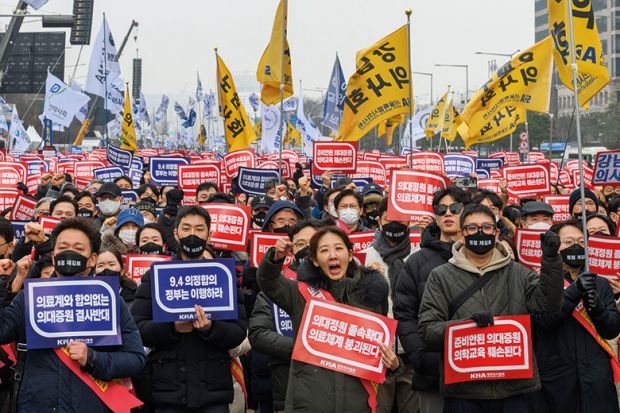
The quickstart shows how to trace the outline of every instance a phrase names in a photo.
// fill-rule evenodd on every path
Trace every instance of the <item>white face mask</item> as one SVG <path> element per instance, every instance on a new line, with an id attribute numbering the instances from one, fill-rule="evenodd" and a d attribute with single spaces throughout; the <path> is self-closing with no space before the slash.
<path id="1" fill-rule="evenodd" d="M 121 241 L 126 245 L 129 247 L 134 247 L 136 244 L 136 238 L 137 230 L 120 230 L 118 236 Z"/>
<path id="2" fill-rule="evenodd" d="M 332 218 L 337 219 L 338 217 L 338 213 L 335 208 L 333 204 L 332 203 L 329 207 L 329 214 L 330 214 Z"/>
<path id="3" fill-rule="evenodd" d="M 148 219 L 144 218 L 144 222 L 145 226 L 147 224 L 154 223 L 155 221 Z"/>
<path id="4" fill-rule="evenodd" d="M 541 230 L 548 230 L 551 226 L 550 224 L 543 222 L 537 222 L 537 223 L 530 225 L 528 225 L 528 229 Z"/>
<path id="5" fill-rule="evenodd" d="M 103 215 L 108 216 L 113 216 L 120 209 L 120 205 L 121 205 L 120 201 L 106 200 L 99 202 L 99 209 Z"/>
<path id="6" fill-rule="evenodd" d="M 350 208 L 345 208 L 347 209 L 339 210 L 339 217 L 342 222 L 346 225 L 352 225 L 356 223 L 359 219 L 359 213 L 357 210 Z"/>

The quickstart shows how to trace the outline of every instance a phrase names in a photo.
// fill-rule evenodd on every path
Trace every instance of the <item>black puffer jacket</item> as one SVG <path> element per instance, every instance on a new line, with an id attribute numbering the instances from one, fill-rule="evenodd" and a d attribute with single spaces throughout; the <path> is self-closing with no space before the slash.
<path id="1" fill-rule="evenodd" d="M 393 307 L 394 317 L 399 321 L 397 331 L 401 344 L 405 351 L 408 360 L 414 367 L 413 389 L 418 390 L 439 389 L 439 370 L 441 366 L 439 353 L 425 350 L 424 344 L 418 332 L 418 313 L 427 280 L 431 271 L 435 268 L 448 262 L 452 255 L 452 243 L 440 241 L 440 230 L 436 222 L 428 225 L 422 234 L 421 249 L 408 258 L 396 284 Z"/>
<path id="2" fill-rule="evenodd" d="M 195 330 L 190 333 L 183 334 L 177 333 L 172 322 L 164 323 L 155 323 L 152 319 L 152 308 L 150 270 L 143 277 L 131 309 L 145 346 L 153 348 L 148 358 L 147 369 L 151 379 L 153 404 L 157 408 L 203 409 L 212 405 L 232 403 L 233 397 L 233 388 L 230 367 L 231 360 L 228 351 L 240 345 L 246 337 L 247 326 L 245 310 L 242 302 L 238 302 L 238 319 L 227 321 L 212 321 L 212 327 L 204 334 Z M 242 294 L 238 292 L 238 300 L 242 301 Z"/>

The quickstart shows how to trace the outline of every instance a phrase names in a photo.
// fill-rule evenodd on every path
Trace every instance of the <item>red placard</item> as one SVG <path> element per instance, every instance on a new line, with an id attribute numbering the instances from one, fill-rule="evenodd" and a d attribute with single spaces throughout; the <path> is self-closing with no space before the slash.
<path id="1" fill-rule="evenodd" d="M 545 154 L 541 152 L 529 152 L 526 157 L 527 161 L 531 163 L 535 163 L 540 161 L 544 161 L 546 158 L 545 159 Z"/>
<path id="2" fill-rule="evenodd" d="M 384 383 L 386 368 L 382 362 L 379 342 L 391 348 L 394 341 L 397 321 L 375 313 L 335 302 L 311 299 L 306 305 L 292 355 L 292 359 L 349 375 L 379 383 Z"/>
<path id="3" fill-rule="evenodd" d="M 513 194 L 520 196 L 542 195 L 551 193 L 550 180 L 550 174 L 549 165 L 541 164 L 535 164 L 533 165 L 511 166 L 503 168 L 504 174 L 508 187 Z"/>
<path id="4" fill-rule="evenodd" d="M 26 184 L 29 193 L 34 194 L 36 193 L 40 182 L 41 175 L 29 175 L 26 180 Z"/>
<path id="5" fill-rule="evenodd" d="M 588 237 L 588 253 L 589 271 L 596 273 L 598 275 L 608 277 L 615 279 L 620 275 L 620 239 L 615 237 L 597 236 L 593 235 Z"/>
<path id="6" fill-rule="evenodd" d="M 593 190 L 595 189 L 593 183 L 594 173 L 593 169 L 588 166 L 584 164 L 583 168 L 584 176 L 584 186 L 589 189 Z M 580 174 L 578 169 L 572 171 L 573 182 L 575 186 L 580 186 Z"/>
<path id="7" fill-rule="evenodd" d="M 75 163 L 77 162 L 73 161 L 68 161 L 70 162 L 64 161 L 66 162 L 59 162 L 56 166 L 56 173 L 68 173 L 74 176 Z"/>
<path id="8" fill-rule="evenodd" d="M 365 152 L 362 155 L 362 159 L 364 160 L 375 161 L 379 161 L 381 156 L 381 155 L 377 153 L 373 153 Z"/>
<path id="9" fill-rule="evenodd" d="M 25 182 L 25 180 L 27 176 L 27 169 L 22 163 L 16 162 L 6 161 L 4 162 L 0 162 L 0 168 L 6 167 L 13 168 L 19 175 L 19 182 Z"/>
<path id="10" fill-rule="evenodd" d="M 79 179 L 92 180 L 94 177 L 94 169 L 105 167 L 104 162 L 100 161 L 79 161 L 74 163 L 74 173 L 73 171 L 74 176 L 81 178 Z"/>
<path id="11" fill-rule="evenodd" d="M 525 379 L 533 377 L 532 346 L 530 320 L 530 315 L 515 315 L 513 316 L 500 316 L 494 317 L 494 325 L 483 328 L 478 327 L 473 321 L 465 321 L 451 324 L 446 328 L 444 352 L 444 376 L 445 384 L 485 380 Z"/>
<path id="12" fill-rule="evenodd" d="M 250 150 L 241 150 L 228 153 L 224 155 L 224 169 L 225 173 L 228 177 L 232 177 L 236 176 L 240 167 L 255 168 L 255 157 L 254 153 Z"/>
<path id="13" fill-rule="evenodd" d="M 501 180 L 499 179 L 478 179 L 477 182 L 477 187 L 481 189 L 485 189 L 495 193 L 498 194 L 500 193 L 500 185 L 499 187 Z"/>
<path id="14" fill-rule="evenodd" d="M 55 217 L 47 216 L 39 216 L 39 223 L 42 227 L 45 234 L 49 236 L 52 232 L 55 227 L 61 222 L 61 219 Z"/>
<path id="15" fill-rule="evenodd" d="M 421 233 L 416 231 L 415 232 L 411 232 L 409 236 L 411 244 L 411 248 L 413 252 L 415 250 L 419 248 L 420 248 L 421 240 Z"/>
<path id="16" fill-rule="evenodd" d="M 559 177 L 558 182 L 565 187 L 568 188 L 574 187 L 571 174 L 567 171 L 567 170 L 563 169 L 559 171 Z"/>
<path id="17" fill-rule="evenodd" d="M 245 251 L 248 243 L 248 231 L 251 220 L 251 207 L 238 205 L 213 203 L 200 205 L 209 212 L 211 217 L 210 238 L 210 243 L 217 249 L 225 249 L 237 251 Z"/>
<path id="18" fill-rule="evenodd" d="M 518 152 L 506 152 L 505 155 L 505 164 L 510 165 L 519 165 L 520 163 L 520 156 Z"/>
<path id="19" fill-rule="evenodd" d="M 9 166 L 0 166 L 0 188 L 15 188 L 17 184 L 21 181 L 21 177 L 19 172 L 16 168 Z"/>
<path id="20" fill-rule="evenodd" d="M 285 159 L 289 161 L 289 163 L 295 164 L 295 163 L 299 162 L 299 154 L 297 153 L 293 150 L 287 149 L 283 149 L 282 152 L 282 159 Z"/>
<path id="21" fill-rule="evenodd" d="M 554 212 L 553 221 L 556 222 L 562 222 L 572 218 L 569 209 L 569 195 L 548 195 L 544 197 L 544 202 L 548 204 L 553 208 Z"/>
<path id="22" fill-rule="evenodd" d="M 137 254 L 124 254 L 125 262 L 125 266 L 128 276 L 139 286 L 141 282 L 141 279 L 145 272 L 149 270 L 151 263 L 171 260 L 174 257 L 161 255 Z"/>
<path id="23" fill-rule="evenodd" d="M 444 164 L 444 157 L 442 153 L 434 152 L 418 152 L 407 155 L 407 160 L 412 156 L 412 164 L 414 169 L 422 170 L 427 172 L 431 172 L 443 174 L 445 173 Z M 407 164 L 410 164 L 409 160 Z"/>
<path id="24" fill-rule="evenodd" d="M 283 238 L 288 238 L 288 236 L 284 234 L 260 232 L 256 232 L 252 234 L 252 245 L 250 257 L 251 261 L 251 266 L 257 268 L 262 260 L 267 250 L 275 245 L 278 239 Z M 283 266 L 283 270 L 289 267 L 292 262 L 292 256 L 288 255 L 285 259 Z"/>
<path id="25" fill-rule="evenodd" d="M 36 199 L 28 197 L 22 194 L 19 194 L 16 199 L 11 212 L 11 219 L 18 221 L 29 221 L 33 219 L 35 212 L 36 203 L 38 202 Z"/>
<path id="26" fill-rule="evenodd" d="M 449 179 L 443 175 L 415 170 L 392 170 L 390 177 L 390 186 L 388 206 L 388 220 L 409 221 L 414 220 L 416 217 L 425 216 L 435 217 L 432 205 L 432 200 L 435 192 L 440 189 L 447 187 L 450 183 Z"/>
<path id="27" fill-rule="evenodd" d="M 546 232 L 543 230 L 537 230 L 517 229 L 515 233 L 515 243 L 517 250 L 518 261 L 522 264 L 531 269 L 536 269 L 540 268 L 542 254 L 540 234 Z"/>
<path id="28" fill-rule="evenodd" d="M 361 232 L 353 233 L 349 234 L 349 238 L 353 244 L 353 252 L 356 253 L 363 251 L 370 247 L 374 239 L 375 231 L 365 231 Z"/>
<path id="29" fill-rule="evenodd" d="M 278 164 L 277 160 L 275 161 L 270 160 L 268 161 L 263 161 L 258 165 L 258 169 L 272 169 L 277 171 L 278 169 Z M 286 179 L 291 177 L 290 165 L 288 161 L 283 160 L 282 165 L 282 178 Z"/>
<path id="30" fill-rule="evenodd" d="M 393 169 L 399 169 L 403 167 L 407 166 L 407 160 L 405 157 L 393 156 L 381 156 L 380 161 L 385 167 L 386 173 L 386 178 L 389 174 Z"/>
<path id="31" fill-rule="evenodd" d="M 201 183 L 208 182 L 213 183 L 219 187 L 220 183 L 220 170 L 217 165 L 211 164 L 200 164 L 198 165 L 178 165 L 177 169 L 179 187 L 184 190 L 189 189 L 196 189 Z"/>
<path id="32" fill-rule="evenodd" d="M 386 183 L 386 170 L 383 164 L 379 162 L 375 161 L 358 160 L 356 173 L 351 176 L 353 178 L 365 178 L 369 177 L 373 179 L 373 183 L 385 187 Z"/>
<path id="33" fill-rule="evenodd" d="M 0 211 L 3 211 L 8 208 L 13 206 L 19 194 L 23 194 L 22 192 L 16 189 L 0 188 Z"/>
<path id="34" fill-rule="evenodd" d="M 356 154 L 357 150 L 357 142 L 342 142 L 320 141 L 313 141 L 313 154 L 312 173 L 315 175 L 321 175 L 326 171 L 330 170 L 336 173 L 352 173 L 356 171 L 356 166 L 357 158 Z"/>

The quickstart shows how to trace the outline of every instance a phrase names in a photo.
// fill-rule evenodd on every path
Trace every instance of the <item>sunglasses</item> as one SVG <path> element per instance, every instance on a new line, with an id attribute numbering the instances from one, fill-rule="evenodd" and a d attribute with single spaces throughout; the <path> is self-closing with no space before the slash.
<path id="1" fill-rule="evenodd" d="M 458 214 L 462 211 L 463 207 L 464 206 L 460 203 L 454 203 L 449 205 L 442 205 L 444 204 L 434 206 L 434 210 L 436 215 L 438 216 L 442 216 L 446 215 L 447 211 L 449 210 L 453 215 Z"/>

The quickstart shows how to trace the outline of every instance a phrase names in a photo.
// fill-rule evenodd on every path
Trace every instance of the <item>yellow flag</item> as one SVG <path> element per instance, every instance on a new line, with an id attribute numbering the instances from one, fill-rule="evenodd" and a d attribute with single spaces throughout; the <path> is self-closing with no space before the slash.
<path id="1" fill-rule="evenodd" d="M 301 132 L 298 131 L 293 124 L 289 121 L 287 124 L 285 143 L 295 142 L 296 146 L 301 146 Z"/>
<path id="2" fill-rule="evenodd" d="M 337 140 L 358 141 L 382 121 L 395 116 L 409 112 L 410 88 L 408 65 L 409 54 L 408 50 L 407 27 L 403 26 L 397 30 L 379 41 L 370 47 L 359 51 L 356 56 L 356 71 L 349 79 L 345 98 L 344 113 Z"/>
<path id="3" fill-rule="evenodd" d="M 437 133 L 442 130 L 443 120 L 445 113 L 445 108 L 448 97 L 449 90 L 441 98 L 436 104 L 433 108 L 427 120 L 425 128 L 425 133 L 428 139 L 433 136 Z"/>
<path id="4" fill-rule="evenodd" d="M 219 113 L 224 120 L 225 134 L 228 152 L 245 149 L 257 138 L 241 100 L 236 92 L 236 88 L 231 74 L 223 61 L 216 52 L 217 66 L 217 74 Z"/>
<path id="5" fill-rule="evenodd" d="M 517 55 L 509 62 L 499 68 L 468 103 L 461 114 L 462 120 L 468 125 L 469 129 L 478 131 L 488 127 L 500 110 L 507 106 L 517 106 L 533 112 L 548 112 L 551 81 L 552 55 L 552 42 L 549 36 L 534 45 Z"/>
<path id="6" fill-rule="evenodd" d="M 495 141 L 515 131 L 517 126 L 525 122 L 525 111 L 522 107 L 507 106 L 502 108 L 484 128 L 473 133 L 465 122 L 462 122 L 458 128 L 458 134 L 463 140 L 466 149 L 475 144 Z"/>
<path id="7" fill-rule="evenodd" d="M 280 86 L 282 79 L 282 53 L 284 53 L 284 99 L 293 95 L 293 90 L 291 60 L 290 49 L 286 38 L 287 16 L 287 0 L 280 0 L 273 25 L 270 41 L 261 58 L 256 72 L 257 80 L 262 84 L 261 95 L 261 101 L 266 105 L 272 105 L 280 101 Z M 282 44 L 283 28 L 285 37 L 284 52 L 282 49 Z"/>
<path id="8" fill-rule="evenodd" d="M 201 124 L 200 127 L 199 137 L 199 141 L 198 142 L 200 146 L 203 146 L 205 142 L 206 136 L 206 130 L 204 126 L 204 125 Z"/>
<path id="9" fill-rule="evenodd" d="M 131 108 L 131 95 L 130 97 L 128 86 L 126 86 L 123 118 L 122 125 L 121 135 L 119 139 L 121 144 L 120 147 L 122 149 L 131 150 L 137 153 L 138 149 L 132 113 Z"/>
<path id="10" fill-rule="evenodd" d="M 389 147 L 392 143 L 394 130 L 399 124 L 403 123 L 405 119 L 405 115 L 398 115 L 388 119 L 378 125 L 378 139 L 385 135 L 387 144 Z"/>
<path id="11" fill-rule="evenodd" d="M 605 60 L 592 5 L 592 1 L 548 0 L 548 12 L 550 33 L 553 40 L 553 56 L 562 83 L 569 89 L 573 91 L 573 79 L 571 66 L 573 59 L 571 55 L 569 10 L 567 2 L 570 1 L 572 9 L 576 59 L 578 68 L 577 86 L 579 102 L 583 108 L 587 108 L 587 102 L 608 84 L 610 78 Z"/>
<path id="12" fill-rule="evenodd" d="M 451 142 L 456 138 L 457 130 L 462 121 L 460 116 L 453 104 L 453 99 L 450 99 L 445 111 L 444 120 L 442 130 L 441 137 Z"/>

